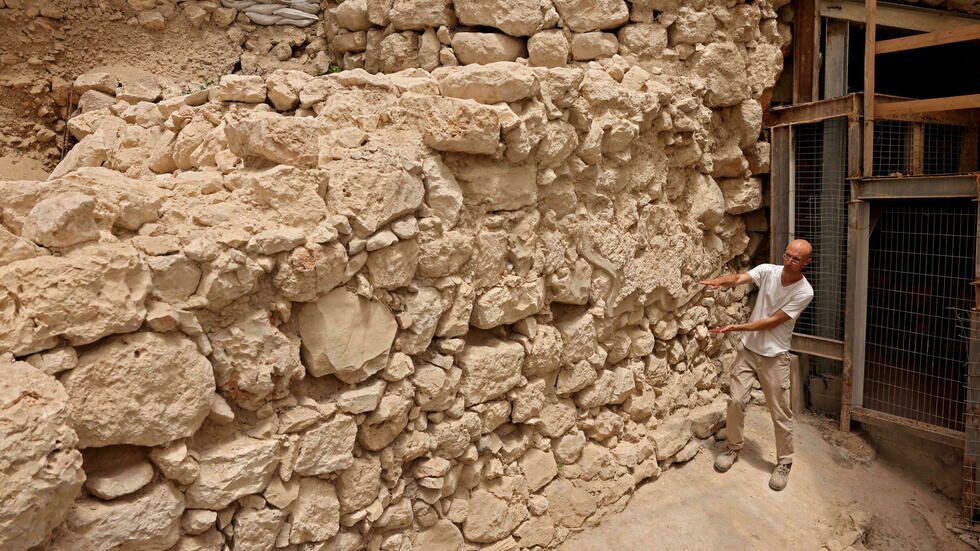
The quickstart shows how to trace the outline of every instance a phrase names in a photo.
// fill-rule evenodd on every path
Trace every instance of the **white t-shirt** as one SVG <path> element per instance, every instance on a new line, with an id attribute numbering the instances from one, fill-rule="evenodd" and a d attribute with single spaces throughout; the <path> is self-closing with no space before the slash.
<path id="1" fill-rule="evenodd" d="M 759 289 L 750 320 L 754 321 L 767 318 L 781 310 L 791 318 L 768 330 L 746 332 L 742 338 L 743 347 L 763 356 L 773 357 L 790 350 L 792 333 L 797 318 L 810 302 L 813 296 L 813 289 L 805 277 L 787 286 L 782 285 L 781 277 L 783 269 L 781 265 L 762 264 L 747 272 Z"/>

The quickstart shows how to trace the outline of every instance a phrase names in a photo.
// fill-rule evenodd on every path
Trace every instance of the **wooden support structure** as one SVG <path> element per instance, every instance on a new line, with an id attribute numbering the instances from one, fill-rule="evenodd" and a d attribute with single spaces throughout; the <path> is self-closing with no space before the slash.
<path id="1" fill-rule="evenodd" d="M 820 21 L 819 0 L 796 0 L 796 15 L 794 20 L 793 91 L 793 103 L 801 103 L 813 101 L 819 98 L 819 47 Z"/>
<path id="2" fill-rule="evenodd" d="M 973 25 L 980 23 L 980 18 L 973 16 L 918 7 L 892 4 L 878 6 L 876 19 L 878 24 L 889 27 L 926 32 L 935 32 Z M 822 0 L 820 7 L 821 16 L 832 19 L 844 20 L 862 24 L 867 22 L 864 2 L 857 0 Z"/>
<path id="3" fill-rule="evenodd" d="M 791 226 L 790 216 L 792 207 L 790 190 L 791 186 L 793 149 L 792 144 L 792 128 L 786 127 L 774 128 L 772 132 L 770 194 L 770 263 L 781 263 L 781 255 L 788 243 Z"/>
<path id="4" fill-rule="evenodd" d="M 844 361 L 844 343 L 841 341 L 808 335 L 794 333 L 792 337 L 791 349 L 796 352 L 840 361 Z"/>
<path id="5" fill-rule="evenodd" d="M 972 174 L 960 175 L 927 176 L 864 178 L 854 183 L 854 198 L 863 201 L 905 199 L 911 200 L 918 199 L 931 199 L 976 198 L 977 192 L 976 175 Z"/>
<path id="6" fill-rule="evenodd" d="M 977 228 L 975 250 L 974 306 L 970 314 L 968 359 L 967 366 L 967 382 L 964 418 L 964 433 L 965 437 L 963 465 L 962 506 L 963 518 L 971 524 L 977 521 L 977 501 L 978 457 L 980 457 L 980 286 L 978 282 L 980 278 L 980 202 L 978 205 Z M 976 183 L 980 189 L 980 177 Z"/>
<path id="7" fill-rule="evenodd" d="M 937 442 L 953 447 L 960 448 L 964 446 L 964 432 L 957 431 L 904 417 L 889 414 L 869 409 L 859 406 L 854 406 L 851 410 L 851 417 L 860 422 L 892 428 L 898 427 L 925 439 Z"/>
<path id="8" fill-rule="evenodd" d="M 950 111 L 980 108 L 980 94 L 966 95 L 938 98 L 888 102 L 874 102 L 874 112 L 881 118 L 890 118 L 897 115 L 905 115 L 943 111 Z"/>
<path id="9" fill-rule="evenodd" d="M 911 126 L 911 134 L 906 158 L 909 159 L 909 174 L 916 176 L 924 174 L 925 154 L 925 128 L 923 123 L 913 123 Z"/>
<path id="10" fill-rule="evenodd" d="M 863 149 L 863 165 L 862 176 L 869 177 L 873 175 L 873 155 L 875 108 L 874 96 L 875 92 L 875 53 L 876 31 L 876 18 L 877 4 L 876 0 L 865 0 L 865 41 L 863 114 L 864 118 Z"/>
<path id="11" fill-rule="evenodd" d="M 875 48 L 876 55 L 922 48 L 980 39 L 980 22 L 978 24 L 945 30 L 880 41 L 876 43 Z"/>

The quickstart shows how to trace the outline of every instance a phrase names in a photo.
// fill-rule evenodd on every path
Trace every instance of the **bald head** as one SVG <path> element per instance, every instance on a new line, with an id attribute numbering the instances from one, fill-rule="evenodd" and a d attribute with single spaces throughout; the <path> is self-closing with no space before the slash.
<path id="1" fill-rule="evenodd" d="M 801 258 L 809 258 L 812 253 L 812 247 L 808 241 L 801 239 L 796 239 L 789 243 L 786 250 L 791 253 Z"/>

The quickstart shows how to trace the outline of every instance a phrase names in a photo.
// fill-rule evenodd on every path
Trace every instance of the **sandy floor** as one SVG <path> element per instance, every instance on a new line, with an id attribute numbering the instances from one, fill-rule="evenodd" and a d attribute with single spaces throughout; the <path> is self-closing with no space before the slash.
<path id="1" fill-rule="evenodd" d="M 47 177 L 47 173 L 42 162 L 28 157 L 14 156 L 0 156 L 0 180 L 42 180 Z"/>
<path id="2" fill-rule="evenodd" d="M 837 534 L 837 522 L 842 510 L 862 509 L 874 515 L 866 546 L 871 549 L 934 550 L 970 549 L 944 528 L 944 516 L 957 513 L 958 504 L 930 489 L 926 484 L 902 474 L 900 469 L 881 460 L 866 462 L 852 460 L 841 448 L 830 444 L 824 436 L 833 433 L 831 422 L 810 415 L 798 417 L 795 462 L 788 487 L 781 493 L 768 489 L 768 479 L 775 462 L 771 422 L 765 409 L 752 408 L 746 419 L 746 447 L 730 472 L 718 474 L 711 468 L 717 450 L 703 450 L 690 463 L 669 469 L 660 480 L 640 487 L 625 510 L 602 524 L 570 539 L 560 548 L 565 551 L 610 550 L 676 550 L 753 549 L 764 550 L 817 549 Z"/>

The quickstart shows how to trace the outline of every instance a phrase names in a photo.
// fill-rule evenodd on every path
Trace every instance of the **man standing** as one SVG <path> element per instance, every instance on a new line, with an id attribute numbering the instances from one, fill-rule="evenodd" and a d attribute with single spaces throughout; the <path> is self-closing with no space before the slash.
<path id="1" fill-rule="evenodd" d="M 813 290 L 801 271 L 811 260 L 812 247 L 806 240 L 794 240 L 786 247 L 782 265 L 762 264 L 745 273 L 726 275 L 700 282 L 713 288 L 728 287 L 753 282 L 760 288 L 749 322 L 713 328 L 710 333 L 745 332 L 733 368 L 730 387 L 731 398 L 727 413 L 728 449 L 717 457 L 714 466 L 717 471 L 726 473 L 738 458 L 738 452 L 743 446 L 744 411 L 749 401 L 753 380 L 758 377 L 774 424 L 777 455 L 777 463 L 768 485 L 777 492 L 786 486 L 792 463 L 793 445 L 792 441 L 793 415 L 790 406 L 790 344 L 795 321 L 813 298 Z"/>

